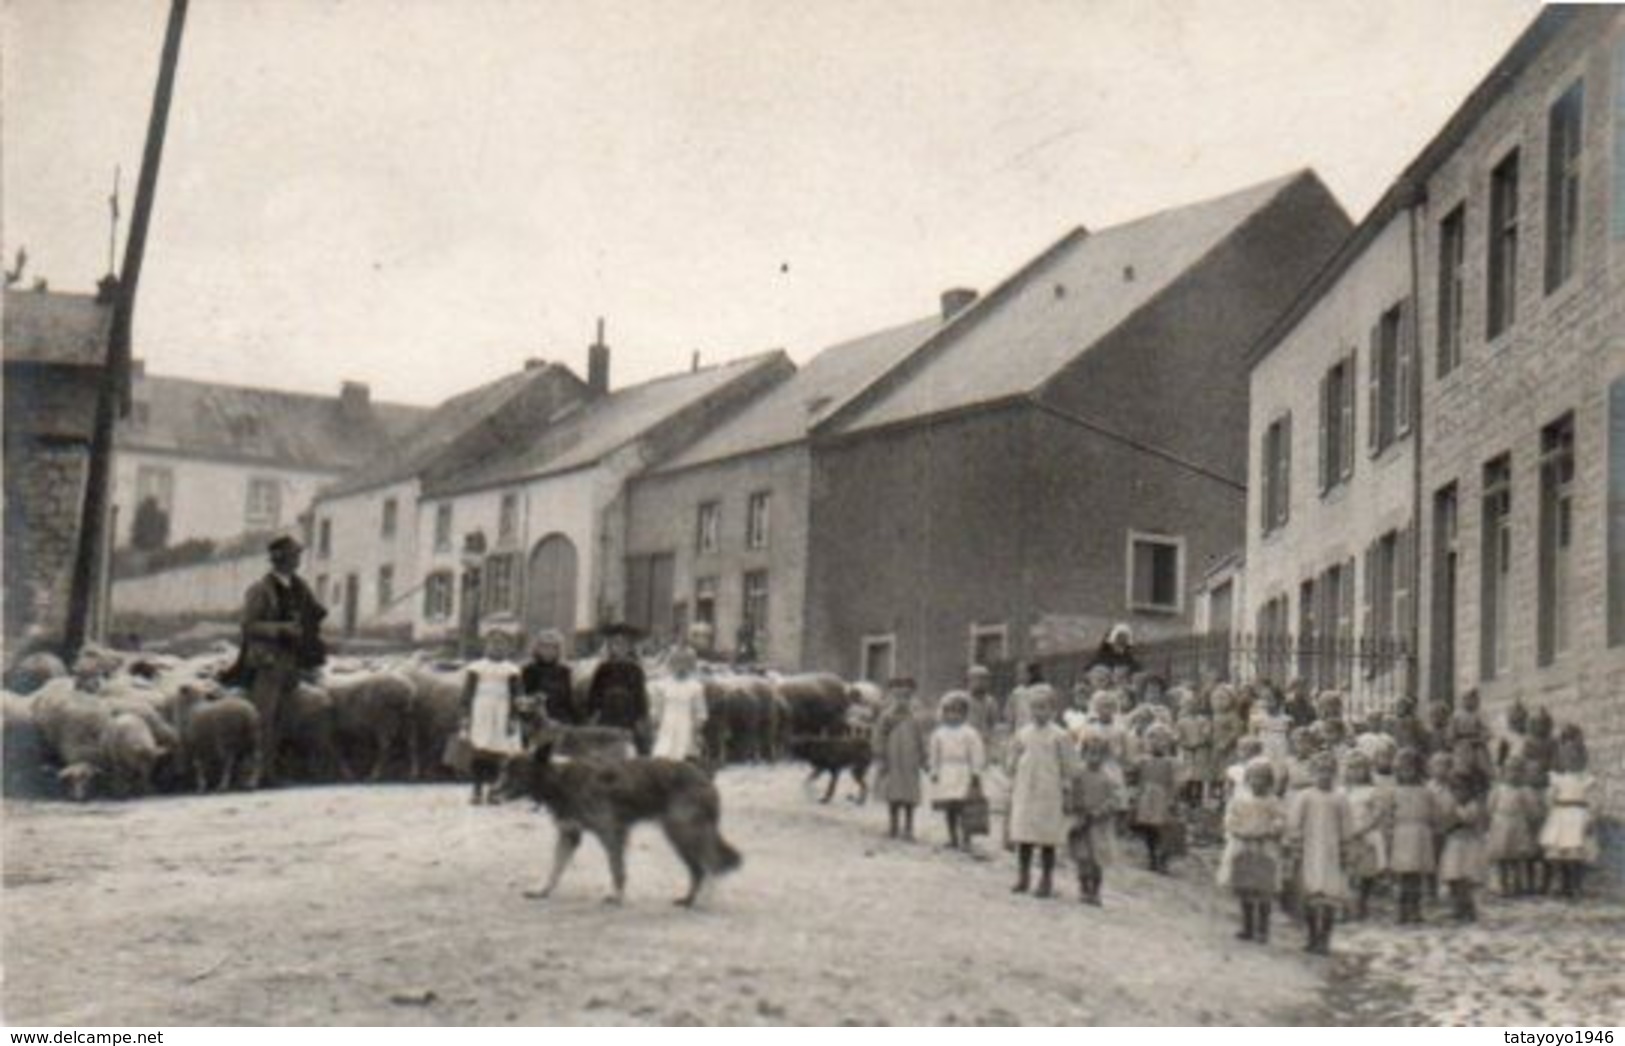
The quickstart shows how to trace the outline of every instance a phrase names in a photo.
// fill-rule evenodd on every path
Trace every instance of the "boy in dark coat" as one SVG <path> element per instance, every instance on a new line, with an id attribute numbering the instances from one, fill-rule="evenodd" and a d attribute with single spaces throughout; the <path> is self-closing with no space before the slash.
<path id="1" fill-rule="evenodd" d="M 603 629 L 608 641 L 608 655 L 595 671 L 589 690 L 586 710 L 588 722 L 630 731 L 638 756 L 647 756 L 653 739 L 650 735 L 650 712 L 645 674 L 632 650 L 632 641 L 637 632 L 629 626 L 613 625 Z"/>

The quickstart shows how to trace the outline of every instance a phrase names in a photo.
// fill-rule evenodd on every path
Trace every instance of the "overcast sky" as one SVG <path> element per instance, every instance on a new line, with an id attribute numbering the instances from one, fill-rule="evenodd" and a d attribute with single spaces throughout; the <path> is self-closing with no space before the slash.
<path id="1" fill-rule="evenodd" d="M 345 377 L 369 381 L 379 397 L 430 404 L 541 355 L 582 369 L 595 316 L 607 317 L 616 385 L 684 367 L 695 349 L 712 361 L 781 346 L 801 360 L 827 344 L 929 313 L 946 286 L 987 288 L 1077 223 L 1100 227 L 1312 165 L 1357 220 L 1538 11 L 1528 0 L 1201 2 L 986 0 L 610 0 L 193 0 L 136 317 L 136 350 L 153 372 L 331 393 Z M 8 0 L 4 73 L 4 246 L 8 263 L 19 244 L 54 289 L 88 289 L 106 268 L 108 198 L 114 164 L 123 164 L 127 222 L 168 3 L 139 0 Z"/>

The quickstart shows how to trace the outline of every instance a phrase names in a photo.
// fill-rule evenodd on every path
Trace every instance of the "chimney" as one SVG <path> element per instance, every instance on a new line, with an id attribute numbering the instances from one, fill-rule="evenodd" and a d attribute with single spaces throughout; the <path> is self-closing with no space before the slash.
<path id="1" fill-rule="evenodd" d="M 341 419 L 350 422 L 358 422 L 366 420 L 370 415 L 370 388 L 366 383 L 351 381 L 344 381 L 341 386 L 339 408 Z"/>
<path id="2" fill-rule="evenodd" d="M 145 363 L 143 359 L 136 358 L 132 358 L 129 363 L 129 375 L 132 380 L 142 380 L 145 376 Z"/>
<path id="3" fill-rule="evenodd" d="M 694 350 L 691 359 L 691 371 L 696 373 L 700 370 L 701 364 L 701 354 L 699 350 Z"/>
<path id="4" fill-rule="evenodd" d="M 943 292 L 940 297 L 942 322 L 947 322 L 977 300 L 979 294 L 975 289 L 961 288 L 953 288 Z"/>
<path id="5" fill-rule="evenodd" d="M 607 394 L 609 386 L 610 351 L 604 340 L 605 324 L 603 318 L 598 318 L 595 341 L 589 348 L 587 381 L 589 393 L 594 396 L 601 396 Z"/>
<path id="6" fill-rule="evenodd" d="M 547 361 L 539 357 L 529 357 L 524 362 L 524 371 L 530 371 L 542 368 L 547 366 Z"/>

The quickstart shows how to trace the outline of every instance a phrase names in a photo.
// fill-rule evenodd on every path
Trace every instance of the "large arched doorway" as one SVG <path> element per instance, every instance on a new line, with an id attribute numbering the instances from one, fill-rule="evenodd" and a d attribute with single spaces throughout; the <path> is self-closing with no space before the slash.
<path id="1" fill-rule="evenodd" d="M 560 630 L 569 641 L 575 632 L 578 558 L 574 544 L 564 534 L 554 533 L 545 537 L 534 546 L 529 557 L 525 593 L 524 623 L 528 635 L 533 636 L 542 629 L 550 628 Z"/>

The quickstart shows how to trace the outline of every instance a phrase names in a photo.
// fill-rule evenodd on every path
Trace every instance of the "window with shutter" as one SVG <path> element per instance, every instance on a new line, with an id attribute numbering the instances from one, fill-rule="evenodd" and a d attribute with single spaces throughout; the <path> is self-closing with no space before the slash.
<path id="1" fill-rule="evenodd" d="M 1280 499 L 1278 525 L 1284 526 L 1288 522 L 1290 515 L 1290 494 L 1292 427 L 1292 415 L 1290 411 L 1284 416 L 1282 437 Z"/>
<path id="2" fill-rule="evenodd" d="M 1351 479 L 1354 471 L 1356 431 L 1356 399 L 1357 351 L 1351 350 L 1344 363 L 1344 378 L 1341 385 L 1341 409 L 1342 437 L 1340 441 L 1341 460 L 1338 464 L 1343 480 Z"/>
<path id="3" fill-rule="evenodd" d="M 1409 433 L 1412 422 L 1412 384 L 1414 369 L 1415 341 L 1413 327 L 1416 316 L 1411 298 L 1406 298 L 1400 304 L 1398 313 L 1397 352 L 1393 410 L 1395 439 Z"/>
<path id="4" fill-rule="evenodd" d="M 1411 567 L 1414 533 L 1412 527 L 1408 526 L 1398 532 L 1395 545 L 1395 563 L 1393 573 L 1394 605 L 1392 631 L 1392 637 L 1408 644 L 1411 631 L 1411 617 L 1413 605 L 1412 594 Z"/>
<path id="5" fill-rule="evenodd" d="M 1382 325 L 1379 321 L 1371 330 L 1368 351 L 1367 370 L 1368 414 L 1367 425 L 1367 443 L 1370 454 L 1374 456 L 1381 450 L 1380 437 L 1380 364 L 1382 353 Z"/>
<path id="6" fill-rule="evenodd" d="M 1318 465 L 1319 489 L 1323 495 L 1334 485 L 1334 478 L 1339 470 L 1330 460 L 1334 451 L 1331 431 L 1332 427 L 1331 416 L 1333 408 L 1330 398 L 1332 372 L 1329 371 L 1320 378 L 1319 384 L 1317 417 L 1318 421 Z"/>
<path id="7" fill-rule="evenodd" d="M 1374 568 L 1376 557 L 1376 544 L 1372 543 L 1363 553 L 1363 575 L 1360 583 L 1362 598 L 1361 621 L 1361 634 L 1362 642 L 1368 642 L 1372 636 L 1374 628 L 1373 613 L 1377 572 Z"/>

